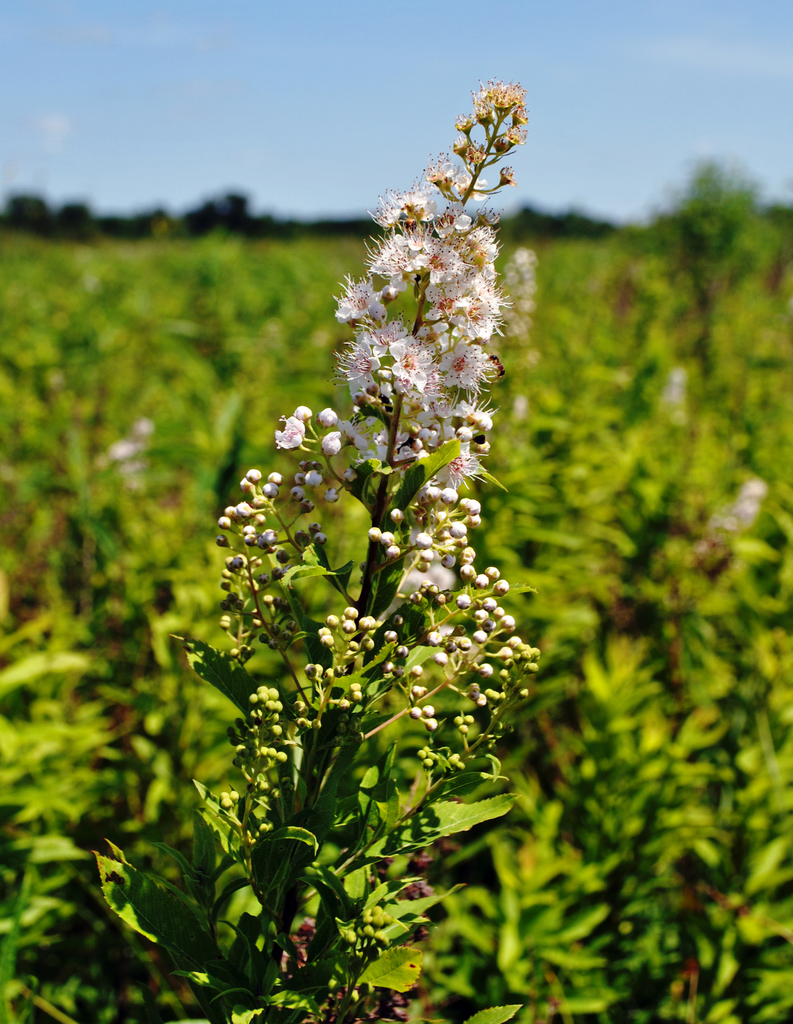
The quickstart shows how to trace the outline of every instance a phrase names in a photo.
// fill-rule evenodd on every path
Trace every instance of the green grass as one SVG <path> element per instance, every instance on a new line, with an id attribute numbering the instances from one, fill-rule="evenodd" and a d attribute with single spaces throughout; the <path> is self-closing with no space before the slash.
<path id="1" fill-rule="evenodd" d="M 509 602 L 530 640 L 544 651 L 532 708 L 503 750 L 521 800 L 505 825 L 473 834 L 465 848 L 433 850 L 432 884 L 469 883 L 448 902 L 428 947 L 422 1002 L 427 1016 L 456 1021 L 491 1003 L 524 1002 L 522 1020 L 759 1022 L 785 1019 L 793 1006 L 793 714 L 793 480 L 793 325 L 788 306 L 793 274 L 781 230 L 749 217 L 738 244 L 696 280 L 661 227 L 593 242 L 554 243 L 539 251 L 537 307 L 531 336 L 506 337 L 499 348 L 508 373 L 492 394 L 501 411 L 489 468 L 510 490 L 480 487 L 484 522 L 475 546 L 512 581 L 530 581 L 539 594 Z M 154 951 L 133 942 L 103 907 L 89 851 L 108 838 L 167 875 L 171 869 L 148 844 L 157 839 L 181 848 L 189 840 L 192 776 L 209 785 L 227 781 L 226 705 L 188 672 L 171 633 L 217 640 L 218 564 L 212 523 L 247 467 L 286 468 L 271 441 L 277 418 L 301 402 L 317 409 L 334 399 L 332 349 L 345 335 L 332 316 L 338 280 L 359 270 L 364 247 L 350 240 L 254 244 L 213 236 L 199 242 L 70 245 L 6 235 L 0 242 L 0 928 L 10 932 L 24 872 L 31 888 L 21 919 L 16 975 L 5 995 L 21 1020 L 31 991 L 82 1023 L 146 1019 L 136 982 L 156 990 L 164 1019 L 194 1015 L 189 997 Z M 710 525 L 754 476 L 769 486 L 756 522 L 734 533 Z M 154 425 L 145 449 L 125 464 L 107 454 L 144 417 Z M 688 372 L 686 405 L 673 409 L 661 397 L 673 366 Z M 275 670 L 262 652 L 250 667 Z"/>

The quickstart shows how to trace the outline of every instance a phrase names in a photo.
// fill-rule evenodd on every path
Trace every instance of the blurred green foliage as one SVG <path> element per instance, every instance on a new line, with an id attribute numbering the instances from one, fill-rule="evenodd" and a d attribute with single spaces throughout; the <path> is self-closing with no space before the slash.
<path id="1" fill-rule="evenodd" d="M 500 350 L 507 372 L 492 396 L 501 410 L 489 467 L 510 493 L 483 486 L 478 550 L 512 581 L 530 581 L 540 593 L 510 601 L 529 640 L 544 650 L 533 710 L 502 751 L 520 801 L 505 823 L 473 832 L 465 846 L 434 848 L 429 880 L 443 887 L 467 883 L 446 902 L 426 951 L 423 1005 L 427 1015 L 458 1021 L 492 1003 L 523 1002 L 522 1023 L 680 1020 L 730 1024 L 784 1020 L 793 1013 L 793 479 L 793 226 L 788 216 L 756 216 L 750 189 L 721 170 L 704 168 L 671 212 L 653 225 L 590 241 L 561 241 L 539 247 L 535 325 L 506 335 Z M 160 839 L 182 850 L 190 840 L 191 776 L 210 786 L 225 784 L 228 706 L 189 672 L 170 633 L 216 639 L 218 557 L 211 523 L 249 465 L 280 469 L 271 438 L 276 419 L 300 402 L 318 408 L 333 401 L 332 350 L 339 338 L 332 297 L 343 274 L 358 272 L 364 248 L 354 240 L 252 242 L 215 234 L 199 241 L 67 244 L 9 235 L 0 238 L 0 925 L 0 1020 L 51 1019 L 52 1011 L 83 1022 L 144 1021 L 143 985 L 155 994 L 165 1019 L 194 1016 L 196 1007 L 164 961 L 105 909 L 89 853 L 107 838 L 169 878 L 173 868 L 149 844 Z"/>

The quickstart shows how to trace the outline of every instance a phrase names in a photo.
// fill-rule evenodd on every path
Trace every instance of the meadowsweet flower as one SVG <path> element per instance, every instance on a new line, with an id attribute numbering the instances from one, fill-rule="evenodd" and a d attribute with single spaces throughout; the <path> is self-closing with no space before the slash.
<path id="1" fill-rule="evenodd" d="M 281 449 L 293 449 L 298 448 L 302 445 L 305 435 L 305 426 L 301 419 L 297 419 L 294 415 L 287 418 L 281 417 L 285 424 L 284 429 L 275 431 L 276 446 Z"/>
<path id="2" fill-rule="evenodd" d="M 340 324 L 364 318 L 368 314 L 371 306 L 375 303 L 379 303 L 379 295 L 375 290 L 372 284 L 371 279 L 357 282 L 348 276 L 344 294 L 337 300 L 338 306 L 336 317 Z"/>

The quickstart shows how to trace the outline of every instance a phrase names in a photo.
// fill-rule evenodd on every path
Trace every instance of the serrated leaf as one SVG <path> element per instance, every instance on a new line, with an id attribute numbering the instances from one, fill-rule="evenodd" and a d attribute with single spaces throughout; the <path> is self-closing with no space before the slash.
<path id="1" fill-rule="evenodd" d="M 126 863 L 96 853 L 103 893 L 109 905 L 131 927 L 153 941 L 162 945 L 177 957 L 185 959 L 198 968 L 205 968 L 207 961 L 220 957 L 220 951 L 208 933 L 202 929 L 197 918 L 176 896 L 172 895 L 150 877 Z"/>
<path id="2" fill-rule="evenodd" d="M 464 1022 L 464 1024 L 502 1024 L 511 1019 L 523 1008 L 522 1004 L 510 1004 L 502 1006 L 486 1009 L 478 1012 Z"/>
<path id="3" fill-rule="evenodd" d="M 331 570 L 319 565 L 294 565 L 287 570 L 281 580 L 282 584 L 291 588 L 293 580 L 297 579 L 313 577 L 333 576 L 335 574 Z"/>
<path id="4" fill-rule="evenodd" d="M 174 637 L 183 644 L 190 664 L 200 677 L 214 686 L 230 700 L 246 715 L 250 712 L 249 696 L 256 690 L 256 683 L 239 662 L 226 653 L 218 650 L 201 641 Z"/>
<path id="5" fill-rule="evenodd" d="M 515 795 L 504 794 L 465 805 L 454 801 L 438 801 L 425 809 L 371 847 L 367 859 L 389 856 L 426 846 L 440 838 L 467 830 L 479 823 L 503 816 L 509 811 L 516 799 Z"/>
<path id="6" fill-rule="evenodd" d="M 402 993 L 409 991 L 416 983 L 421 973 L 422 965 L 422 951 L 408 947 L 396 947 L 386 951 L 376 960 L 369 964 L 358 980 L 362 983 L 367 983 L 378 987 L 389 988 Z"/>
<path id="7" fill-rule="evenodd" d="M 511 584 L 508 593 L 510 594 L 533 593 L 537 593 L 537 589 L 528 584 Z"/>

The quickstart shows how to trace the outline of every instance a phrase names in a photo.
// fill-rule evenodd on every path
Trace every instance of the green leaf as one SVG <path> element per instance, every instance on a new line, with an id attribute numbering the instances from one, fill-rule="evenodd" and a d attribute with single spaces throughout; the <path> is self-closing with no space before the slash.
<path id="1" fill-rule="evenodd" d="M 162 1019 L 159 1013 L 154 996 L 148 986 L 142 983 L 137 983 L 137 986 L 142 996 L 147 1024 L 163 1024 Z"/>
<path id="2" fill-rule="evenodd" d="M 376 618 L 386 611 L 396 598 L 405 571 L 403 563 L 400 560 L 377 574 L 375 589 L 368 614 Z"/>
<path id="3" fill-rule="evenodd" d="M 294 565 L 287 570 L 281 580 L 282 584 L 291 588 L 293 580 L 303 578 L 329 576 L 335 575 L 331 570 L 319 565 Z"/>
<path id="4" fill-rule="evenodd" d="M 504 1006 L 489 1008 L 478 1012 L 466 1020 L 463 1024 L 502 1024 L 511 1019 L 523 1008 L 522 1004 L 510 1004 Z"/>
<path id="5" fill-rule="evenodd" d="M 250 712 L 249 696 L 256 690 L 256 683 L 239 662 L 226 653 L 220 651 L 201 641 L 174 637 L 182 643 L 187 654 L 188 662 L 201 678 L 215 686 L 221 692 L 241 711 L 246 715 Z"/>
<path id="6" fill-rule="evenodd" d="M 282 991 L 269 995 L 268 1000 L 269 1005 L 292 1009 L 298 1009 L 310 1012 L 317 1016 L 321 1016 L 321 1012 L 315 1000 L 311 997 L 302 992 L 298 992 L 289 990 L 282 990 Z"/>
<path id="7" fill-rule="evenodd" d="M 421 973 L 422 965 L 422 951 L 408 947 L 395 947 L 386 951 L 376 960 L 369 964 L 359 979 L 359 983 L 366 983 L 404 993 L 411 989 L 416 983 Z"/>
<path id="8" fill-rule="evenodd" d="M 151 940 L 162 945 L 177 957 L 185 959 L 196 968 L 205 968 L 207 961 L 220 957 L 220 952 L 209 934 L 202 929 L 197 918 L 176 896 L 172 895 L 149 877 L 122 860 L 114 860 L 96 853 L 103 893 L 109 905 L 127 924 Z M 123 857 L 120 851 L 109 845 L 118 856 Z"/>
<path id="9" fill-rule="evenodd" d="M 407 509 L 416 494 L 423 485 L 445 466 L 460 455 L 460 441 L 455 438 L 446 442 L 430 455 L 413 463 L 405 473 L 402 483 L 395 495 L 388 511 L 397 508 L 403 510 Z"/>
<path id="10" fill-rule="evenodd" d="M 9 929 L 0 947 L 0 1024 L 11 1024 L 12 1019 L 8 1014 L 8 1008 L 5 998 L 5 990 L 7 985 L 14 977 L 16 969 L 16 964 L 22 914 L 27 906 L 31 886 L 30 875 L 26 871 L 14 905 Z"/>
<path id="11" fill-rule="evenodd" d="M 312 544 L 303 552 L 303 562 L 308 565 L 316 565 L 328 570 L 329 582 L 347 599 L 347 589 L 352 572 L 355 566 L 354 560 L 350 560 L 344 565 L 334 570 L 331 569 L 324 546 Z"/>
<path id="12" fill-rule="evenodd" d="M 0 671 L 0 698 L 4 698 L 15 689 L 48 674 L 82 674 L 90 667 L 91 659 L 85 654 L 66 652 L 51 653 L 44 652 L 31 655 L 5 668 Z"/>
<path id="13" fill-rule="evenodd" d="M 357 474 L 356 478 L 349 486 L 350 493 L 360 501 L 365 504 L 363 495 L 367 482 L 376 471 L 380 468 L 381 464 L 379 460 L 371 459 L 364 462 L 357 464 L 354 468 Z"/>
<path id="14" fill-rule="evenodd" d="M 530 593 L 537 593 L 537 589 L 528 584 L 511 584 L 508 592 L 511 596 L 513 594 Z"/>
<path id="15" fill-rule="evenodd" d="M 367 856 L 367 862 L 386 856 L 392 856 L 429 845 L 440 838 L 467 830 L 479 823 L 501 817 L 509 811 L 517 797 L 510 794 L 503 794 L 498 796 L 468 804 L 459 803 L 455 801 L 439 801 L 426 808 L 372 846 Z"/>
<path id="16" fill-rule="evenodd" d="M 285 826 L 267 835 L 257 844 L 252 853 L 252 867 L 258 886 L 266 893 L 282 884 L 293 871 L 302 869 L 311 858 L 316 855 L 319 848 L 317 837 L 305 828 L 294 826 Z M 301 855 L 300 846 L 309 846 L 311 853 L 305 856 Z"/>
<path id="17" fill-rule="evenodd" d="M 480 469 L 477 475 L 486 481 L 493 484 L 505 492 L 509 490 L 496 478 L 488 472 Z"/>
<path id="18" fill-rule="evenodd" d="M 214 831 L 205 819 L 202 813 L 194 810 L 193 817 L 193 841 L 192 852 L 193 866 L 196 872 L 209 877 L 216 867 L 216 854 L 215 835 Z"/>
<path id="19" fill-rule="evenodd" d="M 284 586 L 281 580 L 282 590 L 298 623 L 301 632 L 305 634 L 304 641 L 305 647 L 312 662 L 320 665 L 324 668 L 330 668 L 333 663 L 333 656 L 330 650 L 321 644 L 318 633 L 323 624 L 312 619 L 307 615 L 294 590 L 288 586 Z"/>

